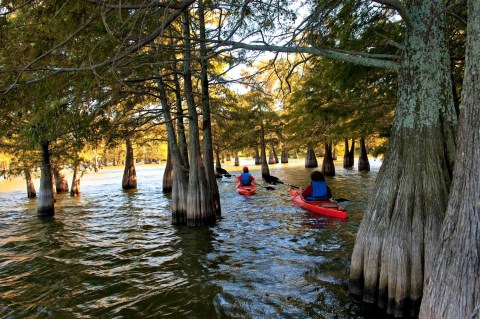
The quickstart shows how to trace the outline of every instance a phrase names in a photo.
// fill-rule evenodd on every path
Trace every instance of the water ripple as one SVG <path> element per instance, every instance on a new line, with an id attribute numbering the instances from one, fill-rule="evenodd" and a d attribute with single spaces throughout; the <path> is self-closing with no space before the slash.
<path id="1" fill-rule="evenodd" d="M 214 228 L 193 229 L 171 225 L 170 201 L 161 191 L 163 168 L 156 166 L 138 168 L 139 190 L 123 191 L 120 187 L 122 169 L 113 169 L 87 175 L 82 181 L 82 195 L 76 198 L 58 194 L 55 218 L 36 218 L 36 200 L 26 200 L 24 192 L 14 191 L 0 194 L 0 318 L 310 318 L 366 318 L 359 307 L 350 298 L 346 290 L 350 255 L 356 233 L 376 172 L 366 174 L 338 169 L 338 176 L 327 180 L 337 197 L 350 197 L 346 205 L 350 213 L 348 221 L 311 214 L 292 205 L 286 185 L 276 185 L 272 191 L 261 188 L 255 196 L 248 198 L 236 194 L 233 179 L 219 179 L 223 217 Z M 303 185 L 308 182 L 309 170 L 299 165 L 272 165 L 271 173 L 289 183 Z M 259 176 L 260 172 L 251 165 L 253 176 Z"/>

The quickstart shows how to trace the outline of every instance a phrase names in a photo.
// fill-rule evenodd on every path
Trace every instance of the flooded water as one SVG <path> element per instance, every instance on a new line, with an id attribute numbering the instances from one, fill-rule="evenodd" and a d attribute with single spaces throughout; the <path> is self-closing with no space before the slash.
<path id="1" fill-rule="evenodd" d="M 295 207 L 290 198 L 287 185 L 276 185 L 274 190 L 259 188 L 257 194 L 248 198 L 236 194 L 233 178 L 218 179 L 223 217 L 215 227 L 196 229 L 171 225 L 169 197 L 162 193 L 161 183 L 164 169 L 162 165 L 137 166 L 138 190 L 128 192 L 121 190 L 122 168 L 108 168 L 96 173 L 89 172 L 82 178 L 82 197 L 74 198 L 62 194 L 58 195 L 55 218 L 39 219 L 36 215 L 36 199 L 27 200 L 24 181 L 0 181 L 0 318 L 371 318 L 347 293 L 350 257 L 358 227 L 381 162 L 371 159 L 372 172 L 363 174 L 355 170 L 344 170 L 340 161 L 336 162 L 337 176 L 327 179 L 335 197 L 349 199 L 344 204 L 349 212 L 348 220 L 317 216 Z M 270 165 L 271 174 L 291 184 L 304 185 L 308 183 L 310 169 L 303 168 L 303 160 L 293 160 L 288 164 Z M 260 181 L 260 166 L 249 165 L 251 173 Z M 241 171 L 227 163 L 222 166 L 234 175 Z M 242 165 L 252 163 L 241 160 Z"/>

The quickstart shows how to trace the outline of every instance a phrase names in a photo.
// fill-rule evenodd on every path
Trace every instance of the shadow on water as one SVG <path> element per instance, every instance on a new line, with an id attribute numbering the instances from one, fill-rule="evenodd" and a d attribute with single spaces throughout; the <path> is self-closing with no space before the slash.
<path id="1" fill-rule="evenodd" d="M 350 257 L 356 235 L 378 168 L 374 165 L 371 173 L 361 174 L 354 170 L 345 170 L 337 165 L 337 176 L 326 179 L 335 196 L 350 199 L 344 204 L 350 213 L 347 220 L 324 217 L 306 212 L 293 205 L 286 185 L 275 185 L 273 190 L 259 189 L 257 194 L 247 198 L 236 193 L 234 178 L 221 178 L 218 182 L 222 205 L 222 218 L 215 227 L 195 229 L 171 225 L 170 198 L 161 192 L 162 167 L 146 166 L 137 168 L 138 191 L 122 191 L 120 185 L 122 169 L 107 170 L 84 179 L 81 197 L 58 194 L 55 218 L 36 218 L 36 200 L 27 200 L 23 192 L 0 193 L 0 317 L 13 318 L 261 318 L 375 318 L 374 314 L 352 299 L 347 292 Z M 306 169 L 300 164 L 271 165 L 271 174 L 293 185 L 304 186 L 308 184 L 311 169 Z M 260 167 L 248 164 L 253 175 L 260 180 Z M 234 175 L 236 167 L 225 167 Z"/>

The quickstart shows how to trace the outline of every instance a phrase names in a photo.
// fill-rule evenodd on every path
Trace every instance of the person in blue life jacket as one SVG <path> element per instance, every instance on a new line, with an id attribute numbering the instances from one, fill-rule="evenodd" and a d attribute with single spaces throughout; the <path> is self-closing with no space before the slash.
<path id="1" fill-rule="evenodd" d="M 305 200 L 329 200 L 332 196 L 331 191 L 326 182 L 323 173 L 317 170 L 316 170 L 311 173 L 311 184 L 303 190 L 302 195 Z"/>
<path id="2" fill-rule="evenodd" d="M 243 173 L 237 177 L 237 179 L 240 183 L 242 186 L 246 186 L 251 185 L 251 184 L 255 179 L 250 173 L 248 167 L 246 166 L 244 167 L 243 168 Z"/>

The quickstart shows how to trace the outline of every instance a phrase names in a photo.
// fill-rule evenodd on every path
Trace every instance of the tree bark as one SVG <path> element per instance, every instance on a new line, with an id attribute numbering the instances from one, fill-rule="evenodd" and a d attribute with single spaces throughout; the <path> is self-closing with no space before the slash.
<path id="1" fill-rule="evenodd" d="M 318 152 L 318 157 L 324 157 L 324 150 L 320 148 Z"/>
<path id="2" fill-rule="evenodd" d="M 363 172 L 369 172 L 370 170 L 370 166 L 369 162 L 364 138 L 360 138 L 360 151 L 358 163 L 358 171 Z"/>
<path id="3" fill-rule="evenodd" d="M 124 190 L 131 189 L 136 189 L 137 187 L 137 180 L 135 167 L 134 160 L 133 148 L 131 140 L 127 137 L 125 141 L 126 143 L 126 150 L 125 167 L 122 182 L 122 187 Z"/>
<path id="4" fill-rule="evenodd" d="M 63 166 L 59 165 L 55 165 L 54 168 L 54 175 L 55 179 L 56 191 L 58 193 L 67 193 L 69 190 L 68 183 L 63 172 Z"/>
<path id="5" fill-rule="evenodd" d="M 218 148 L 217 147 L 215 152 L 216 154 L 215 166 L 215 170 L 221 169 L 222 167 L 221 168 L 220 156 Z"/>
<path id="6" fill-rule="evenodd" d="M 37 208 L 37 216 L 43 217 L 54 216 L 54 203 L 55 201 L 53 189 L 54 186 L 53 181 L 53 177 L 50 158 L 49 143 L 48 141 L 41 141 L 41 150 L 42 160 L 41 175 L 39 195 L 38 199 Z"/>
<path id="7" fill-rule="evenodd" d="M 71 190 L 70 191 L 70 195 L 75 197 L 80 195 L 80 162 L 77 157 L 74 162 L 74 172 L 72 180 Z"/>
<path id="8" fill-rule="evenodd" d="M 281 163 L 288 163 L 289 154 L 288 153 L 288 149 L 286 145 L 287 144 L 284 144 L 282 150 L 281 159 Z"/>
<path id="9" fill-rule="evenodd" d="M 443 224 L 439 244 L 439 250 L 435 251 L 436 261 L 430 276 L 427 280 L 419 318 L 480 318 L 480 165 L 480 96 L 480 31 L 480 2 L 471 0 L 467 3 L 468 11 L 466 57 L 466 62 L 462 96 L 460 108 L 459 144 L 456 156 L 452 187 L 449 197 L 445 220 Z"/>
<path id="10" fill-rule="evenodd" d="M 261 172 L 262 177 L 266 177 L 270 176 L 268 162 L 267 163 L 266 152 L 265 132 L 264 124 L 262 119 L 261 124 Z"/>
<path id="11" fill-rule="evenodd" d="M 255 156 L 254 161 L 255 165 L 260 165 L 262 162 L 260 155 L 259 156 L 258 145 L 255 149 Z"/>
<path id="12" fill-rule="evenodd" d="M 343 167 L 346 168 L 352 168 L 354 164 L 353 158 L 350 156 L 349 143 L 348 138 L 345 138 L 345 149 L 343 161 Z M 354 140 L 352 138 L 352 145 L 354 144 Z"/>
<path id="13" fill-rule="evenodd" d="M 325 151 L 322 164 L 322 173 L 326 176 L 335 176 L 335 167 L 332 154 L 332 142 L 326 142 L 325 145 Z"/>
<path id="14" fill-rule="evenodd" d="M 305 167 L 308 168 L 313 168 L 318 167 L 318 164 L 314 149 L 310 147 L 309 146 L 305 159 Z"/>
<path id="15" fill-rule="evenodd" d="M 208 189 L 211 185 L 206 175 L 206 171 L 200 151 L 200 144 L 198 120 L 198 114 L 195 103 L 192 80 L 192 71 L 190 62 L 192 58 L 191 53 L 190 32 L 189 23 L 190 19 L 188 11 L 184 11 L 182 21 L 184 41 L 183 53 L 184 61 L 184 87 L 187 105 L 189 112 L 189 155 L 190 159 L 189 172 L 189 179 L 187 201 L 187 226 L 210 226 L 216 224 L 216 209 L 215 204 L 212 199 L 212 194 Z"/>
<path id="16" fill-rule="evenodd" d="M 201 93 L 201 102 L 203 117 L 202 126 L 203 124 L 203 163 L 205 171 L 207 186 L 206 190 L 208 197 L 204 198 L 205 201 L 211 201 L 217 219 L 221 217 L 221 209 L 220 196 L 214 168 L 214 163 L 211 118 L 208 75 L 208 60 L 205 58 L 208 54 L 205 41 L 200 41 L 200 54 L 202 58 L 200 59 L 201 71 L 200 75 Z M 205 16 L 203 0 L 198 0 L 198 11 L 200 34 L 200 39 L 206 40 L 205 21 L 204 15 Z M 211 218 L 208 215 L 207 218 Z"/>
<path id="17" fill-rule="evenodd" d="M 30 169 L 26 168 L 24 171 L 27 189 L 27 197 L 30 198 L 34 198 L 37 196 L 35 188 L 32 177 L 30 171 Z"/>
<path id="18" fill-rule="evenodd" d="M 173 188 L 173 169 L 172 158 L 170 148 L 168 145 L 167 155 L 167 159 L 165 168 L 163 176 L 162 187 L 163 194 L 164 193 L 171 193 Z"/>
<path id="19" fill-rule="evenodd" d="M 177 133 L 180 153 L 182 160 L 183 166 L 188 170 L 189 161 L 188 152 L 188 146 L 187 142 L 185 126 L 184 121 L 184 113 L 182 107 L 182 98 L 181 89 L 177 73 L 177 65 L 175 61 L 174 65 L 175 69 L 174 76 L 175 91 L 176 101 L 176 111 L 177 117 L 176 121 L 177 125 Z"/>
<path id="20" fill-rule="evenodd" d="M 351 167 L 355 166 L 354 165 L 355 148 L 355 140 L 356 139 L 352 138 L 351 149 L 350 147 L 349 156 L 349 162 L 351 163 Z"/>
<path id="21" fill-rule="evenodd" d="M 239 162 L 238 151 L 235 150 L 234 153 L 234 166 L 239 166 Z"/>
<path id="22" fill-rule="evenodd" d="M 274 156 L 273 149 L 271 149 L 268 160 L 268 164 L 275 164 L 275 160 Z"/>
<path id="23" fill-rule="evenodd" d="M 455 148 L 455 135 L 456 117 L 451 89 L 449 59 L 444 33 L 445 3 L 440 0 L 412 2 L 409 7 L 410 26 L 405 36 L 403 53 L 399 70 L 398 100 L 393 128 L 388 150 L 376 180 L 374 188 L 358 232 L 352 255 L 350 273 L 350 293 L 362 296 L 365 302 L 377 303 L 379 307 L 396 316 L 413 315 L 417 314 L 422 294 L 424 278 L 429 276 L 434 261 L 441 224 L 443 220 L 450 184 Z"/>
<path id="24" fill-rule="evenodd" d="M 167 131 L 168 146 L 171 153 L 173 168 L 172 209 L 172 224 L 177 225 L 186 224 L 188 181 L 188 170 L 183 161 L 183 157 L 181 153 L 181 149 L 177 142 L 175 134 L 175 130 L 169 108 L 166 91 L 161 77 L 159 76 L 157 80 L 157 85 L 159 92 L 160 100 L 162 108 L 162 113 L 165 119 L 165 124 Z"/>
<path id="25" fill-rule="evenodd" d="M 274 164 L 278 164 L 279 162 L 279 161 L 278 157 L 277 152 L 274 145 L 272 143 L 272 150 L 274 158 Z"/>

